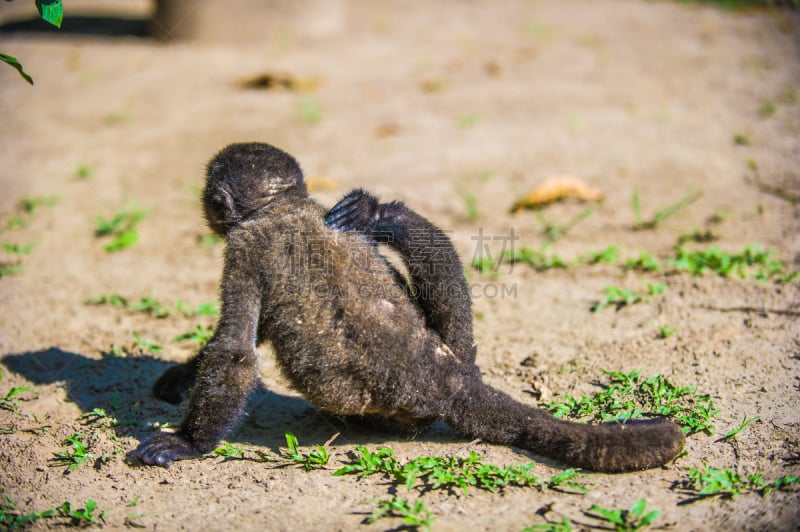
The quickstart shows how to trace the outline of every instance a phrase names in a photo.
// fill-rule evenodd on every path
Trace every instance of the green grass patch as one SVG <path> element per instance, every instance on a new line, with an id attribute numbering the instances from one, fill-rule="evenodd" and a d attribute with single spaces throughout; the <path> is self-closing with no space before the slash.
<path id="1" fill-rule="evenodd" d="M 755 421 L 760 420 L 760 416 L 756 416 L 752 418 L 748 418 L 744 416 L 742 421 L 739 426 L 733 429 L 725 434 L 722 439 L 727 440 L 733 439 L 743 430 L 751 423 Z"/>
<path id="2" fill-rule="evenodd" d="M 24 245 L 13 243 L 5 242 L 0 244 L 0 248 L 3 252 L 12 257 L 11 262 L 6 262 L 0 261 L 0 278 L 15 275 L 21 275 L 24 271 L 24 266 L 19 260 L 24 256 L 30 255 L 33 251 L 37 244 L 35 243 Z"/>
<path id="3" fill-rule="evenodd" d="M 30 222 L 39 209 L 43 207 L 50 208 L 57 204 L 61 199 L 57 196 L 40 196 L 24 198 L 19 202 L 16 209 L 17 213 L 4 221 L 0 227 L 0 234 L 12 230 L 22 229 L 28 226 Z M 24 274 L 25 268 L 20 259 L 32 253 L 37 243 L 21 244 L 9 242 L 0 242 L 0 250 L 12 260 L 5 260 L 0 257 L 0 278 Z"/>
<path id="4" fill-rule="evenodd" d="M 651 525 L 657 518 L 661 510 L 652 510 L 648 512 L 646 508 L 647 504 L 646 499 L 640 499 L 629 509 L 608 509 L 595 504 L 588 510 L 583 512 L 588 516 L 605 521 L 614 526 L 617 531 L 623 532 L 641 530 Z"/>
<path id="5" fill-rule="evenodd" d="M 619 372 L 602 370 L 607 377 L 607 382 L 598 384 L 602 389 L 588 397 L 582 396 L 575 397 L 564 393 L 558 401 L 540 403 L 540 407 L 544 408 L 557 417 L 564 417 L 584 421 L 621 421 L 648 416 L 663 416 L 671 418 L 682 426 L 684 433 L 691 434 L 702 432 L 713 434 L 716 430 L 710 420 L 722 410 L 716 408 L 708 395 L 699 394 L 693 386 L 678 386 L 659 373 L 643 380 L 640 369 L 635 369 L 626 374 Z"/>
<path id="6" fill-rule="evenodd" d="M 606 286 L 604 290 L 605 294 L 604 298 L 591 308 L 591 312 L 596 313 L 612 306 L 618 310 L 624 307 L 645 301 L 645 298 L 633 291 L 627 289 L 614 286 Z M 662 282 L 647 283 L 646 287 L 649 295 L 654 296 L 662 294 L 666 288 L 666 284 Z"/>
<path id="7" fill-rule="evenodd" d="M 466 129 L 474 126 L 478 123 L 480 119 L 480 115 L 477 113 L 469 113 L 462 115 L 458 116 L 455 120 L 456 126 L 460 129 Z"/>
<path id="8" fill-rule="evenodd" d="M 127 309 L 133 312 L 143 312 L 155 318 L 165 318 L 171 315 L 171 310 L 160 303 L 153 296 L 148 296 L 141 299 L 137 302 L 128 304 Z"/>
<path id="9" fill-rule="evenodd" d="M 41 519 L 58 515 L 58 509 L 50 509 L 23 514 L 18 511 L 15 504 L 11 498 L 4 496 L 5 501 L 0 501 L 0 529 L 12 531 L 21 529 L 30 526 L 37 521 Z M 0 488 L 1 493 L 3 488 Z"/>
<path id="10" fill-rule="evenodd" d="M 364 524 L 370 524 L 374 523 L 380 519 L 390 517 L 401 518 L 407 527 L 420 528 L 427 530 L 431 530 L 431 523 L 435 518 L 427 508 L 422 500 L 419 499 L 412 503 L 405 499 L 394 496 L 390 499 L 372 501 L 378 506 L 364 521 Z"/>
<path id="11" fill-rule="evenodd" d="M 750 140 L 748 135 L 743 133 L 736 133 L 733 137 L 733 141 L 735 145 L 746 146 L 750 144 Z"/>
<path id="12" fill-rule="evenodd" d="M 221 445 L 212 451 L 212 455 L 222 457 L 229 460 L 244 460 L 246 451 L 240 446 L 234 445 L 228 442 L 222 442 Z"/>
<path id="13" fill-rule="evenodd" d="M 321 122 L 323 117 L 320 105 L 315 97 L 311 96 L 304 96 L 298 101 L 297 108 L 297 112 L 304 122 L 310 125 L 316 125 Z"/>
<path id="14" fill-rule="evenodd" d="M 94 514 L 97 509 L 97 504 L 93 499 L 89 499 L 82 508 L 74 508 L 70 502 L 65 502 L 57 509 L 60 515 L 69 519 L 72 526 L 81 527 L 96 524 L 101 524 L 107 512 L 103 511 L 98 515 Z"/>
<path id="15" fill-rule="evenodd" d="M 218 235 L 214 233 L 205 233 L 197 236 L 197 242 L 202 246 L 208 248 L 212 248 L 219 244 L 223 243 L 223 238 Z"/>
<path id="16" fill-rule="evenodd" d="M 689 192 L 679 200 L 658 210 L 648 219 L 644 220 L 641 213 L 641 205 L 637 189 L 634 188 L 632 194 L 632 205 L 634 216 L 634 221 L 633 228 L 635 231 L 656 229 L 662 223 L 703 196 L 701 191 Z"/>
<path id="17" fill-rule="evenodd" d="M 577 481 L 578 473 L 572 468 L 546 479 L 541 479 L 533 473 L 534 462 L 506 467 L 483 463 L 483 457 L 472 451 L 467 458 L 455 457 L 417 457 L 402 464 L 395 457 L 392 449 L 384 447 L 373 452 L 364 446 L 359 446 L 350 454 L 351 462 L 334 472 L 334 476 L 349 475 L 357 475 L 361 478 L 376 474 L 386 477 L 410 490 L 419 485 L 423 490 L 440 489 L 450 491 L 460 489 L 466 495 L 471 487 L 492 492 L 496 492 L 508 486 L 533 487 L 542 490 L 546 488 L 576 491 L 582 493 L 588 491 L 584 485 Z"/>
<path id="18" fill-rule="evenodd" d="M 695 497 L 702 498 L 719 496 L 728 500 L 745 493 L 757 492 L 764 496 L 775 490 L 786 491 L 796 491 L 800 486 L 800 477 L 794 476 L 783 476 L 771 481 L 764 480 L 764 474 L 759 472 L 742 474 L 731 468 L 718 468 L 703 464 L 700 468 L 689 468 L 686 478 L 675 483 L 672 487 Z"/>
<path id="19" fill-rule="evenodd" d="M 93 169 L 89 165 L 85 164 L 79 164 L 77 168 L 75 173 L 76 177 L 80 180 L 88 180 L 92 177 L 93 173 Z"/>
<path id="20" fill-rule="evenodd" d="M 26 386 L 12 387 L 4 396 L 0 397 L 0 409 L 8 410 L 17 413 L 19 410 L 19 402 L 29 400 L 22 397 L 22 394 L 26 392 L 33 391 L 38 394 L 30 387 Z"/>
<path id="21" fill-rule="evenodd" d="M 500 267 L 505 264 L 512 266 L 519 263 L 528 265 L 537 271 L 545 271 L 551 269 L 568 269 L 568 263 L 558 255 L 531 248 L 523 247 L 517 249 L 512 249 L 506 250 L 496 258 L 490 257 L 480 257 L 473 260 L 472 267 L 480 271 L 482 275 L 496 275 L 499 271 Z"/>
<path id="22" fill-rule="evenodd" d="M 458 180 L 455 185 L 456 192 L 462 200 L 465 207 L 466 219 L 469 221 L 474 221 L 479 217 L 478 202 L 480 191 L 484 185 L 494 177 L 494 172 L 487 170 L 474 176 L 470 176 L 463 179 Z"/>
<path id="23" fill-rule="evenodd" d="M 78 420 L 82 421 L 87 425 L 95 427 L 95 428 L 112 430 L 120 424 L 117 418 L 110 415 L 102 408 L 94 408 L 92 411 L 84 413 L 79 416 Z M 112 434 L 111 439 L 117 439 Z"/>
<path id="24" fill-rule="evenodd" d="M 661 261 L 649 252 L 644 251 L 639 253 L 636 257 L 626 260 L 623 266 L 624 271 L 660 272 L 663 268 Z"/>
<path id="25" fill-rule="evenodd" d="M 635 292 L 622 288 L 614 286 L 606 286 L 604 289 L 605 295 L 603 299 L 591 307 L 591 312 L 596 313 L 612 306 L 617 310 L 643 301 L 643 298 Z"/>
<path id="26" fill-rule="evenodd" d="M 764 101 L 760 107 L 758 113 L 761 118 L 768 118 L 774 115 L 777 111 L 777 106 L 774 102 L 770 101 Z"/>
<path id="27" fill-rule="evenodd" d="M 705 242 L 717 238 L 709 232 L 694 232 L 681 236 L 672 257 L 662 260 L 647 251 L 641 251 L 635 256 L 622 261 L 618 246 L 613 244 L 600 251 L 587 253 L 570 262 L 554 253 L 547 253 L 547 245 L 540 249 L 524 247 L 506 250 L 497 257 L 478 257 L 470 265 L 485 275 L 498 273 L 502 264 L 527 264 L 539 272 L 555 268 L 567 269 L 570 264 L 583 264 L 590 265 L 605 264 L 620 265 L 624 271 L 637 271 L 649 273 L 661 272 L 665 270 L 681 272 L 697 275 L 712 273 L 725 277 L 735 275 L 740 277 L 783 284 L 791 283 L 800 276 L 800 272 L 790 270 L 786 262 L 775 257 L 774 252 L 766 249 L 757 243 L 746 246 L 739 252 L 728 252 L 716 245 L 703 249 L 690 249 L 682 244 L 689 242 Z M 612 306 L 623 306 L 642 301 L 642 297 L 631 291 L 611 286 L 606 288 L 606 298 L 596 306 L 597 310 Z"/>
<path id="28" fill-rule="evenodd" d="M 690 250 L 684 247 L 678 247 L 670 265 L 679 270 L 688 272 L 693 275 L 701 275 L 707 272 L 712 272 L 722 276 L 737 275 L 741 278 L 752 278 L 763 281 L 772 280 L 779 284 L 784 284 L 794 281 L 798 276 L 798 272 L 788 272 L 786 262 L 773 257 L 773 252 L 763 248 L 758 244 L 747 245 L 740 253 L 729 253 L 715 245 L 703 250 Z"/>
<path id="29" fill-rule="evenodd" d="M 159 319 L 169 317 L 175 312 L 187 317 L 208 316 L 220 316 L 220 311 L 218 302 L 204 302 L 195 307 L 189 306 L 180 299 L 176 300 L 173 306 L 165 305 L 152 296 L 144 297 L 135 302 L 130 301 L 119 293 L 93 295 L 86 301 L 90 304 L 99 305 L 108 305 L 117 308 L 121 308 L 133 313 L 142 312 Z"/>
<path id="30" fill-rule="evenodd" d="M 591 252 L 585 256 L 579 257 L 575 262 L 584 263 L 589 265 L 604 264 L 610 264 L 614 265 L 619 263 L 620 257 L 619 246 L 615 244 L 611 244 L 603 250 L 596 252 Z"/>
<path id="31" fill-rule="evenodd" d="M 152 341 L 142 338 L 135 330 L 132 334 L 133 341 L 127 345 L 117 346 L 113 344 L 110 346 L 109 350 L 103 353 L 103 358 L 114 358 L 143 353 L 161 354 L 163 346 Z"/>
<path id="32" fill-rule="evenodd" d="M 568 517 L 564 517 L 561 522 L 550 522 L 542 524 L 538 524 L 527 527 L 520 532 L 573 532 L 572 523 Z"/>
<path id="33" fill-rule="evenodd" d="M 70 526 L 83 527 L 90 525 L 102 525 L 107 512 L 103 511 L 97 514 L 97 503 L 90 498 L 82 507 L 75 508 L 68 500 L 58 507 L 24 514 L 18 511 L 13 500 L 6 496 L 4 501 L 0 501 L 0 530 L 17 530 L 28 527 L 41 519 L 52 518 L 68 518 Z"/>
<path id="34" fill-rule="evenodd" d="M 51 467 L 66 467 L 65 474 L 70 473 L 82 465 L 89 462 L 94 456 L 89 452 L 82 433 L 75 433 L 65 439 L 64 444 L 71 444 L 72 448 L 67 450 L 54 453 L 54 458 L 49 459 Z"/>
<path id="35" fill-rule="evenodd" d="M 145 339 L 141 337 L 135 330 L 132 334 L 134 341 L 134 346 L 143 352 L 147 352 L 155 354 L 160 354 L 163 348 L 162 346 L 151 341 Z"/>
<path id="36" fill-rule="evenodd" d="M 60 197 L 53 195 L 51 196 L 42 196 L 23 198 L 20 202 L 19 207 L 27 216 L 34 216 L 40 208 L 51 208 L 60 202 Z"/>
<path id="37" fill-rule="evenodd" d="M 95 236 L 99 238 L 109 237 L 112 239 L 104 246 L 104 250 L 109 253 L 115 252 L 132 246 L 137 242 L 139 237 L 138 228 L 139 224 L 148 216 L 148 211 L 136 206 L 135 203 L 121 209 L 112 217 L 108 219 L 101 217 L 96 217 L 95 228 Z"/>
<path id="38" fill-rule="evenodd" d="M 331 456 L 325 445 L 317 445 L 307 452 L 301 451 L 298 440 L 292 432 L 285 432 L 287 447 L 280 455 L 276 455 L 257 450 L 251 451 L 225 441 L 213 451 L 205 456 L 210 457 L 216 456 L 225 458 L 227 460 L 246 460 L 261 463 L 273 463 L 279 466 L 295 464 L 300 465 L 307 471 L 326 467 L 330 460 Z M 330 441 L 339 435 L 336 434 Z"/>
<path id="39" fill-rule="evenodd" d="M 0 263 L 0 278 L 24 274 L 24 266 L 20 264 L 10 264 Z"/>
<path id="40" fill-rule="evenodd" d="M 673 335 L 677 330 L 676 328 L 670 327 L 666 325 L 661 325 L 663 326 L 659 326 L 659 329 L 657 337 L 660 339 L 665 339 Z"/>
<path id="41" fill-rule="evenodd" d="M 545 218 L 544 213 L 540 210 L 535 211 L 537 219 L 542 226 L 542 233 L 550 245 L 569 233 L 576 225 L 585 220 L 595 212 L 596 206 L 593 205 L 586 208 L 577 214 L 565 223 L 557 223 Z"/>
<path id="42" fill-rule="evenodd" d="M 12 243 L 1 243 L 0 247 L 2 247 L 3 251 L 11 255 L 21 256 L 26 255 L 30 255 L 38 244 L 34 243 L 25 245 L 16 244 Z"/>
<path id="43" fill-rule="evenodd" d="M 215 330 L 214 326 L 204 326 L 197 324 L 194 330 L 182 334 L 174 338 L 171 342 L 193 341 L 198 343 L 203 348 L 211 339 L 213 337 Z"/>
<path id="44" fill-rule="evenodd" d="M 709 230 L 701 231 L 695 229 L 690 232 L 679 236 L 677 242 L 678 246 L 681 246 L 686 243 L 709 243 L 718 240 L 718 236 Z"/>
<path id="45" fill-rule="evenodd" d="M 324 446 L 318 445 L 307 453 L 301 453 L 299 450 L 299 444 L 297 439 L 293 433 L 286 433 L 285 436 L 288 451 L 284 454 L 288 459 L 295 463 L 301 464 L 308 471 L 317 468 L 324 468 L 328 463 L 331 456 Z"/>

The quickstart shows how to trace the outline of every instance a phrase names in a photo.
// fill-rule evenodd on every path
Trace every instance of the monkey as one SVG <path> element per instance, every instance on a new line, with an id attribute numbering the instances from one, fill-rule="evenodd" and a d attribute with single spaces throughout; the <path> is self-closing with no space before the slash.
<path id="1" fill-rule="evenodd" d="M 177 404 L 188 394 L 189 404 L 177 432 L 159 432 L 140 443 L 134 454 L 145 464 L 169 467 L 173 461 L 198 457 L 211 451 L 242 416 L 257 377 L 257 346 L 268 341 L 273 347 L 279 368 L 294 388 L 321 411 L 418 434 L 439 420 L 447 422 L 457 434 L 487 442 L 514 446 L 571 466 L 602 472 L 623 472 L 663 466 L 683 449 L 684 435 L 678 426 L 665 418 L 584 424 L 558 419 L 544 410 L 524 404 L 483 382 L 476 360 L 476 346 L 473 339 L 471 300 L 462 265 L 452 242 L 443 231 L 399 201 L 384 203 L 360 188 L 349 193 L 328 211 L 308 195 L 300 166 L 291 155 L 266 143 L 232 143 L 208 162 L 203 199 L 204 214 L 211 229 L 227 242 L 220 286 L 221 314 L 213 337 L 190 361 L 168 368 L 152 387 L 155 397 Z M 391 265 L 379 249 L 385 245 L 400 254 L 407 271 Z"/>

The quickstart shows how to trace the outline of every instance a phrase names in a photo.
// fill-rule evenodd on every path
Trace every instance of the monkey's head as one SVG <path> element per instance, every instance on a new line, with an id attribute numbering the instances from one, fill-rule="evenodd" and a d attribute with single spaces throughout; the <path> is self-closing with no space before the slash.
<path id="1" fill-rule="evenodd" d="M 224 238 L 232 228 L 258 215 L 260 211 L 269 205 L 278 197 L 295 195 L 300 198 L 307 197 L 307 192 L 300 167 L 292 156 L 272 146 L 262 143 L 238 143 L 227 146 L 208 163 L 206 184 L 203 197 L 205 215 L 211 229 Z"/>

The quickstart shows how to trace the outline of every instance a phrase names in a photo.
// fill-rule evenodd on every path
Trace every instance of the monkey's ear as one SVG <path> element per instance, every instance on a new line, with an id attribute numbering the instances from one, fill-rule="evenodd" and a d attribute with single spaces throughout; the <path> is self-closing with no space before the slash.
<path id="1" fill-rule="evenodd" d="M 205 214 L 211 229 L 219 235 L 224 237 L 231 228 L 239 224 L 241 220 L 241 215 L 238 211 L 234 200 L 227 188 L 223 186 L 217 186 L 207 192 L 204 199 Z"/>
<path id="2" fill-rule="evenodd" d="M 224 187 L 220 187 L 219 192 L 222 198 L 225 213 L 224 218 L 228 223 L 234 224 L 239 222 L 241 216 L 238 212 L 233 198 L 228 189 Z"/>

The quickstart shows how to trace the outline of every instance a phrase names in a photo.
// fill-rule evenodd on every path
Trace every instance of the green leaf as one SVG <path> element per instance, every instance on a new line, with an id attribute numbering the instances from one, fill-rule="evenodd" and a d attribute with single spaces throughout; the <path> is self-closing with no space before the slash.
<path id="1" fill-rule="evenodd" d="M 61 0 L 36 0 L 36 6 L 42 18 L 46 21 L 60 29 L 63 21 L 63 6 Z"/>
<path id="2" fill-rule="evenodd" d="M 295 460 L 299 460 L 302 459 L 297 450 L 298 444 L 298 440 L 294 434 L 287 432 L 285 436 L 290 457 Z"/>
<path id="3" fill-rule="evenodd" d="M 624 525 L 625 522 L 622 516 L 622 510 L 618 509 L 613 509 L 613 510 L 604 508 L 597 505 L 593 505 L 588 511 L 600 516 L 604 519 L 612 523 L 619 525 Z"/>
<path id="4" fill-rule="evenodd" d="M 653 510 L 646 515 L 639 521 L 638 525 L 642 528 L 648 526 L 653 523 L 660 513 L 660 510 Z"/>
<path id="5" fill-rule="evenodd" d="M 120 233 L 117 237 L 104 247 L 104 250 L 109 253 L 124 249 L 133 245 L 138 241 L 138 232 L 133 229 L 129 229 Z"/>
<path id="6" fill-rule="evenodd" d="M 0 60 L 8 64 L 17 70 L 22 77 L 30 84 L 33 86 L 34 82 L 32 78 L 27 72 L 25 72 L 22 65 L 15 57 L 0 53 Z"/>
<path id="7" fill-rule="evenodd" d="M 636 516 L 640 516 L 644 511 L 646 507 L 646 499 L 639 499 L 634 505 L 631 509 L 630 513 Z"/>

